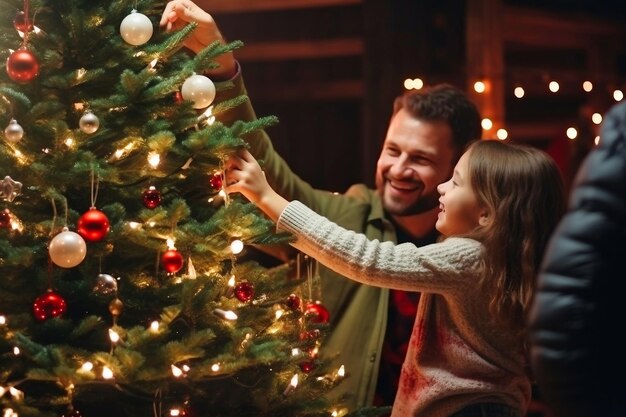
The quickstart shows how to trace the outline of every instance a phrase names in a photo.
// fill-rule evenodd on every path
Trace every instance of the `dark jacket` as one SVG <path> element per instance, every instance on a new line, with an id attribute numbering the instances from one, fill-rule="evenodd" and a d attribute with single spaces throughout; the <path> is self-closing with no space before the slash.
<path id="1" fill-rule="evenodd" d="M 626 416 L 626 349 L 622 343 L 626 328 L 626 103 L 617 105 L 606 115 L 602 127 L 600 144 L 588 155 L 576 176 L 567 212 L 551 239 L 538 278 L 538 286 L 530 317 L 531 360 L 540 395 L 553 410 L 557 417 L 603 417 Z"/>

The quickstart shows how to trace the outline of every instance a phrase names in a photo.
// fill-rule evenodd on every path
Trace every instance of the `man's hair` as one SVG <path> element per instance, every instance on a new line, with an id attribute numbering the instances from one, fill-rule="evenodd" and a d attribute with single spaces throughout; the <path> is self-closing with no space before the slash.
<path id="1" fill-rule="evenodd" d="M 409 90 L 396 98 L 394 102 L 393 116 L 401 109 L 406 109 L 414 118 L 429 121 L 436 121 L 443 122 L 450 126 L 453 137 L 453 145 L 457 152 L 457 158 L 474 141 L 480 139 L 482 134 L 481 119 L 478 109 L 467 97 L 462 91 L 448 84 L 439 84 L 418 90 Z"/>

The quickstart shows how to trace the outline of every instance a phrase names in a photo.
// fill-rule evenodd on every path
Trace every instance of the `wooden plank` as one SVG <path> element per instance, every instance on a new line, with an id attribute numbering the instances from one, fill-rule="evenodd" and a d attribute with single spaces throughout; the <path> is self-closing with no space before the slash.
<path id="1" fill-rule="evenodd" d="M 511 42 L 542 47 L 550 47 L 571 48 L 584 47 L 595 40 L 604 38 L 611 39 L 615 42 L 621 42 L 626 36 L 626 30 L 623 25 L 586 18 L 566 18 L 561 15 L 535 11 L 524 8 L 512 6 L 503 6 L 502 25 L 504 42 Z"/>
<path id="2" fill-rule="evenodd" d="M 341 80 L 337 81 L 330 81 L 315 83 L 285 84 L 278 84 L 266 85 L 262 87 L 248 85 L 248 95 L 254 102 L 264 100 L 273 102 L 286 101 L 336 100 L 349 99 L 362 99 L 364 92 L 364 83 L 360 80 Z"/>
<path id="3" fill-rule="evenodd" d="M 198 5 L 210 13 L 241 13 L 259 11 L 283 10 L 307 8 L 330 7 L 353 5 L 361 4 L 363 0 L 195 0 Z"/>
<path id="4" fill-rule="evenodd" d="M 315 59 L 332 57 L 359 56 L 363 54 L 364 47 L 362 39 L 356 38 L 348 38 L 344 39 L 335 39 L 311 41 L 281 41 L 261 43 L 251 43 L 236 51 L 237 60 L 243 61 L 281 61 L 291 59 Z"/>

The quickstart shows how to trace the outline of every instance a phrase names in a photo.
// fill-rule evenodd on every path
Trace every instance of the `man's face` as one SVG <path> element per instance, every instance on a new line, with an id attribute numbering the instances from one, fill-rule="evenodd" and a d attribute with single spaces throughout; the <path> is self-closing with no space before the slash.
<path id="1" fill-rule="evenodd" d="M 407 216 L 426 212 L 438 206 L 438 197 L 437 186 L 450 178 L 454 162 L 455 153 L 453 147 L 452 132 L 449 126 L 443 122 L 424 121 L 413 118 L 404 108 L 393 116 L 377 163 L 376 178 L 376 187 L 381 196 L 385 210 L 393 216 Z"/>

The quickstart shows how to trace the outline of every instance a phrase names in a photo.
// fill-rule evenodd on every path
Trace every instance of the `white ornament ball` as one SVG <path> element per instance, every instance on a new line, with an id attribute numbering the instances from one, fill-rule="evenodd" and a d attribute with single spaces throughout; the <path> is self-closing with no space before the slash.
<path id="1" fill-rule="evenodd" d="M 100 123 L 98 117 L 90 111 L 86 111 L 82 116 L 79 121 L 79 127 L 82 132 L 89 134 L 91 134 L 97 131 Z"/>
<path id="2" fill-rule="evenodd" d="M 181 93 L 184 100 L 188 100 L 193 102 L 193 108 L 198 109 L 202 109 L 207 107 L 214 101 L 216 94 L 216 89 L 214 83 L 206 76 L 194 74 L 185 80 L 181 88 Z"/>
<path id="3" fill-rule="evenodd" d="M 130 14 L 123 19 L 120 26 L 120 33 L 123 39 L 129 44 L 137 46 L 148 42 L 153 33 L 153 25 L 150 19 L 142 13 L 140 13 L 133 9 Z"/>
<path id="4" fill-rule="evenodd" d="M 16 143 L 20 141 L 23 137 L 24 131 L 21 125 L 19 125 L 15 119 L 11 119 L 8 126 L 4 129 L 6 140 L 12 143 Z"/>
<path id="5" fill-rule="evenodd" d="M 67 227 L 64 227 L 62 232 L 56 235 L 51 241 L 49 245 L 49 254 L 52 261 L 60 267 L 67 268 L 71 268 L 81 263 L 84 259 L 86 255 L 86 244 L 83 238 L 75 232 L 69 231 Z"/>

